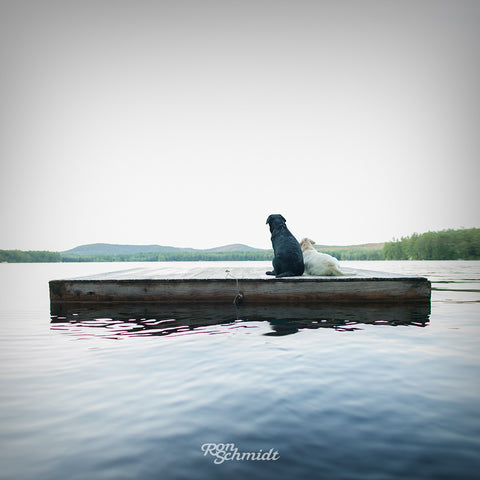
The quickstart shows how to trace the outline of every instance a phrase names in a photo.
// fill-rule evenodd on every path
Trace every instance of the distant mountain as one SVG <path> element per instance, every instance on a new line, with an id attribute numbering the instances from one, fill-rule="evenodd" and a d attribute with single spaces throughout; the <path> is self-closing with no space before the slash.
<path id="1" fill-rule="evenodd" d="M 243 251 L 241 252 L 248 251 L 259 251 L 263 249 L 261 249 L 256 248 L 252 247 L 242 244 L 231 244 L 227 245 L 204 250 L 202 251 L 209 252 L 226 252 Z"/>
<path id="2" fill-rule="evenodd" d="M 62 255 L 98 256 L 105 255 L 131 255 L 143 253 L 177 253 L 181 252 L 206 253 L 255 252 L 267 251 L 265 250 L 256 248 L 243 244 L 232 244 L 206 249 L 183 248 L 169 246 L 153 245 L 128 245 L 100 243 L 82 245 L 66 251 L 61 252 Z M 320 251 L 328 251 L 332 254 L 345 250 L 379 250 L 383 249 L 383 243 L 372 243 L 368 244 L 344 246 L 314 245 Z"/>
<path id="3" fill-rule="evenodd" d="M 241 244 L 233 244 L 207 249 L 180 248 L 176 247 L 156 245 L 126 245 L 99 243 L 82 245 L 66 251 L 61 252 L 62 254 L 83 255 L 124 255 L 141 253 L 160 252 L 223 252 L 246 251 L 255 251 L 262 250 Z"/>

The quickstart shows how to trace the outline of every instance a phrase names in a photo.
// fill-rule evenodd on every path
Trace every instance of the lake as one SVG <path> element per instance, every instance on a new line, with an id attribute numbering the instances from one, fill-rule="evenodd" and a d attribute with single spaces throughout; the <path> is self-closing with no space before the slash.
<path id="1" fill-rule="evenodd" d="M 48 287 L 49 280 L 131 268 L 139 264 L 120 263 L 54 264 L 0 264 L 0 479 L 70 480 L 91 479 L 369 479 L 475 479 L 480 467 L 480 261 L 392 262 L 341 262 L 348 267 L 427 276 L 432 282 L 432 306 L 418 310 L 397 305 L 379 308 L 322 306 L 312 310 L 268 308 L 253 314 L 232 305 L 213 309 L 124 305 L 95 310 L 91 308 L 54 312 L 51 320 Z M 185 269 L 189 265 L 178 263 L 171 266 Z M 270 262 L 252 262 L 263 266 L 270 268 Z M 221 262 L 228 268 L 237 262 Z"/>

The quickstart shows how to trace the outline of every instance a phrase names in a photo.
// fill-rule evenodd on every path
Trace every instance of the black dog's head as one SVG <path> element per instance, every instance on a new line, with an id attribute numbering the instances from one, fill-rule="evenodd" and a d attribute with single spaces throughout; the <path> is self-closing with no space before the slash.
<path id="1" fill-rule="evenodd" d="M 267 219 L 266 224 L 269 224 L 270 230 L 272 233 L 275 229 L 285 225 L 286 224 L 286 220 L 282 215 L 278 214 L 271 214 Z"/>

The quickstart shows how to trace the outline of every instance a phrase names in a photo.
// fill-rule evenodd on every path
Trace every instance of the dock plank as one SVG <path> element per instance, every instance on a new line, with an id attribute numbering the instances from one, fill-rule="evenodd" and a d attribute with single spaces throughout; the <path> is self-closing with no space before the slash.
<path id="1" fill-rule="evenodd" d="M 298 281 L 310 281 L 313 279 L 326 279 L 330 281 L 353 278 L 358 279 L 365 279 L 420 278 L 385 272 L 380 272 L 368 270 L 352 269 L 344 268 L 346 275 L 342 276 L 314 276 L 304 275 L 296 277 L 287 277 L 283 279 L 277 279 L 265 274 L 265 267 L 260 267 L 256 266 L 252 267 L 195 267 L 186 269 L 171 267 L 155 267 L 137 268 L 78 277 L 74 280 L 145 280 L 149 279 L 156 280 L 167 280 L 171 279 L 186 280 L 194 279 L 211 280 L 237 279 L 264 280 L 273 280 L 280 281 L 290 279 L 294 279 Z"/>

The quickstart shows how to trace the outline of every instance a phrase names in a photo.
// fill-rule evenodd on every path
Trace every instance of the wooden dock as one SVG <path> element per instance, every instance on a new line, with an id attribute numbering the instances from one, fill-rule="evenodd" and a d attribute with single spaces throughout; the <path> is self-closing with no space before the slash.
<path id="1" fill-rule="evenodd" d="M 174 304 L 179 305 L 204 304 L 231 305 L 236 300 L 245 305 L 251 305 L 344 303 L 379 303 L 430 302 L 431 285 L 427 278 L 363 270 L 345 269 L 348 275 L 339 277 L 309 276 L 278 278 L 265 275 L 265 266 L 241 267 L 189 267 L 180 271 L 176 266 L 165 266 L 165 263 L 152 266 L 71 279 L 53 280 L 49 282 L 51 304 L 68 303 L 81 303 L 90 304 L 108 302 L 113 303 L 124 302 L 147 302 L 157 304 Z"/>

